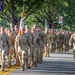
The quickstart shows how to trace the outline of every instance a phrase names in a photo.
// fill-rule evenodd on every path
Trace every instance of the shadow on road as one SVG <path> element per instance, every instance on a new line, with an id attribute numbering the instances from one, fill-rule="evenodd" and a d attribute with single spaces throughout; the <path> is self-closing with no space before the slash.
<path id="1" fill-rule="evenodd" d="M 44 61 L 42 65 L 38 65 L 40 66 L 36 68 L 34 69 L 35 68 L 31 69 L 31 70 L 35 72 L 36 70 L 36 72 L 45 73 L 57 73 L 70 74 L 75 74 L 75 63 L 69 62 L 55 61 Z"/>

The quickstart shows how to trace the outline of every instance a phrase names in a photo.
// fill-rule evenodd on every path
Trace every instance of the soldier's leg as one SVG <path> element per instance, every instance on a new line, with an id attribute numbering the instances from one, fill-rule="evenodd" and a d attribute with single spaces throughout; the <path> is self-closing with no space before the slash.
<path id="1" fill-rule="evenodd" d="M 14 53 L 14 48 L 15 47 L 11 46 L 10 49 L 8 56 L 8 63 L 9 61 L 8 65 L 9 69 L 12 65 L 11 66 L 12 61 L 11 63 Z M 15 53 L 15 55 L 16 55 L 16 54 Z M 15 57 L 15 59 L 16 59 L 16 58 Z"/>
<path id="2" fill-rule="evenodd" d="M 48 57 L 50 57 L 50 46 L 48 49 Z"/>
<path id="3" fill-rule="evenodd" d="M 60 54 L 61 51 L 61 43 L 59 41 L 59 47 L 58 48 Z"/>
<path id="4" fill-rule="evenodd" d="M 41 48 L 40 52 L 41 56 L 40 57 L 40 63 L 42 63 L 43 59 L 43 50 Z"/>
<path id="5" fill-rule="evenodd" d="M 26 66 L 28 69 L 28 49 L 26 52 Z"/>
<path id="6" fill-rule="evenodd" d="M 23 72 L 25 68 L 25 64 L 26 60 L 25 62 L 26 58 L 25 60 L 26 54 L 26 52 L 24 51 L 22 51 L 22 62 L 21 67 L 22 65 L 22 70 Z"/>
<path id="7" fill-rule="evenodd" d="M 46 58 L 48 55 L 48 47 L 47 45 L 46 54 Z"/>
<path id="8" fill-rule="evenodd" d="M 16 55 L 16 66 L 19 66 L 20 64 L 20 52 L 17 52 Z"/>
<path id="9" fill-rule="evenodd" d="M 37 49 L 35 47 L 34 54 L 34 66 L 37 67 Z"/>
<path id="10" fill-rule="evenodd" d="M 32 66 L 34 63 L 34 49 L 32 52 Z"/>
<path id="11" fill-rule="evenodd" d="M 12 60 L 15 61 L 16 59 L 16 52 L 14 46 L 13 49 Z"/>
<path id="12" fill-rule="evenodd" d="M 69 45 L 67 43 L 67 51 L 69 51 Z"/>
<path id="13" fill-rule="evenodd" d="M 75 50 L 73 50 L 73 54 L 74 60 L 75 62 Z"/>
<path id="14" fill-rule="evenodd" d="M 41 61 L 41 48 L 39 46 L 38 51 L 38 63 L 42 62 Z"/>
<path id="15" fill-rule="evenodd" d="M 31 52 L 32 51 L 28 50 L 28 69 L 30 69 L 31 65 L 32 57 Z"/>
<path id="16" fill-rule="evenodd" d="M 39 61 L 39 48 L 37 48 L 37 49 L 36 52 L 37 50 L 36 56 L 37 54 L 37 64 Z"/>
<path id="17" fill-rule="evenodd" d="M 38 57 L 39 55 L 38 60 L 40 64 L 41 62 L 41 49 L 39 49 L 39 53 Z"/>
<path id="18" fill-rule="evenodd" d="M 8 55 L 7 54 L 8 60 L 8 67 L 9 69 L 12 65 L 11 64 L 12 55 L 12 53 L 11 49 Z"/>
<path id="19" fill-rule="evenodd" d="M 45 47 L 44 50 L 45 48 L 44 56 L 47 57 L 47 46 L 45 46 Z"/>
<path id="20" fill-rule="evenodd" d="M 31 67 L 33 65 L 34 61 L 34 50 L 32 46 L 31 51 Z"/>
<path id="21" fill-rule="evenodd" d="M 2 50 L 1 59 L 1 71 L 4 71 L 5 62 L 6 50 Z"/>

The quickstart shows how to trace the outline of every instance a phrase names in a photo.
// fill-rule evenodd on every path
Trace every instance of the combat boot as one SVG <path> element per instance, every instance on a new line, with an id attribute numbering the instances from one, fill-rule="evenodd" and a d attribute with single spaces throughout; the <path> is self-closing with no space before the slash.
<path id="1" fill-rule="evenodd" d="M 1 69 L 1 71 L 5 71 L 4 68 L 4 66 L 2 66 Z"/>
<path id="2" fill-rule="evenodd" d="M 37 62 L 35 60 L 34 65 L 36 68 L 37 66 Z"/>
<path id="3" fill-rule="evenodd" d="M 28 66 L 28 69 L 30 69 L 32 65 L 30 63 Z"/>
<path id="4" fill-rule="evenodd" d="M 23 71 L 25 70 L 24 65 L 21 66 L 21 67 L 22 72 Z"/>
<path id="5" fill-rule="evenodd" d="M 8 68 L 12 67 L 11 63 L 9 63 L 8 66 Z"/>
<path id="6" fill-rule="evenodd" d="M 16 60 L 16 64 L 13 66 L 20 66 L 20 61 L 18 60 Z"/>

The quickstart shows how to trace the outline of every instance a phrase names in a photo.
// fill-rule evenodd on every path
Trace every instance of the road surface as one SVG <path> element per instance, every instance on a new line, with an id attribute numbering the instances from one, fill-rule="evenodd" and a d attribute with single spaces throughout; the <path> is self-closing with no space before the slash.
<path id="1" fill-rule="evenodd" d="M 2 73 L 1 71 L 0 74 L 3 75 L 75 75 L 75 62 L 73 58 L 73 52 L 71 49 L 70 51 L 62 53 L 54 53 L 50 54 L 50 57 L 44 57 L 44 60 L 42 64 L 38 64 L 38 66 L 36 67 L 32 66 L 34 67 L 31 67 L 31 69 L 25 69 L 25 71 L 20 71 L 22 70 L 18 67 L 13 67 L 10 69 L 6 69 L 6 71 Z"/>

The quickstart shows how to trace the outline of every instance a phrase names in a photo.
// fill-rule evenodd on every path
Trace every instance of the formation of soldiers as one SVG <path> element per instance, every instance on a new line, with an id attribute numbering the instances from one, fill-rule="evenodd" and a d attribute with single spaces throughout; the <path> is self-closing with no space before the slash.
<path id="1" fill-rule="evenodd" d="M 69 51 L 70 48 L 73 48 L 69 46 L 69 42 L 70 36 L 74 33 L 72 32 L 60 30 L 53 30 L 52 34 L 51 32 L 50 34 L 50 30 L 47 30 L 45 35 L 46 37 L 46 41 L 47 39 L 46 43 L 47 43 L 45 47 L 45 51 L 44 49 L 45 53 L 46 58 L 47 57 L 50 57 L 50 53 L 55 52 L 60 52 L 58 53 L 63 52 Z"/>
<path id="2" fill-rule="evenodd" d="M 14 65 L 17 66 L 21 66 L 21 68 L 24 72 L 25 68 L 29 68 L 30 70 L 31 66 L 35 65 L 33 66 L 37 67 L 38 62 L 39 63 L 41 64 L 43 60 L 43 53 L 46 57 L 50 57 L 50 53 L 53 52 L 58 51 L 60 52 L 69 51 L 69 41 L 70 37 L 72 34 L 72 32 L 65 32 L 61 30 L 55 31 L 57 30 L 53 30 L 52 34 L 51 32 L 50 34 L 50 30 L 46 30 L 45 33 L 40 26 L 36 25 L 33 26 L 31 30 L 29 26 L 27 26 L 23 27 L 23 30 L 21 31 L 19 31 L 19 27 L 17 24 L 14 28 L 14 29 L 13 33 L 10 29 L 5 28 L 1 26 L 0 27 L 0 45 L 1 61 L 1 70 L 4 71 L 6 57 L 7 55 L 8 64 L 8 68 L 11 68 L 12 65 L 13 67 L 12 60 L 16 62 L 15 63 Z"/>
<path id="3" fill-rule="evenodd" d="M 17 66 L 21 66 L 21 68 L 24 72 L 24 70 L 26 67 L 30 69 L 30 68 L 33 64 L 36 68 L 38 62 L 39 63 L 41 64 L 43 60 L 43 50 L 45 43 L 44 34 L 40 26 L 33 25 L 35 26 L 31 29 L 30 30 L 29 26 L 22 27 L 24 28 L 22 29 L 24 30 L 20 31 L 18 26 L 17 25 L 14 27 L 14 31 L 13 32 L 9 29 L 5 28 L 1 26 L 0 29 L 0 44 L 1 60 L 1 71 L 4 71 L 6 57 L 7 55 L 8 67 L 9 69 L 12 65 L 12 60 L 15 61 L 15 64 L 13 65 Z"/>

